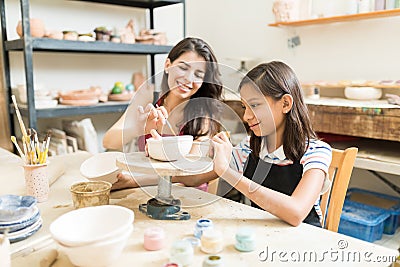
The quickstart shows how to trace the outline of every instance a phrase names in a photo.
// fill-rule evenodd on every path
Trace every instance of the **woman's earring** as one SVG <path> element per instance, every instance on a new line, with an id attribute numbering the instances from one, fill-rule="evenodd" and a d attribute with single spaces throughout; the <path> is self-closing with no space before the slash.
<path id="1" fill-rule="evenodd" d="M 166 73 L 164 74 L 168 74 L 168 70 L 163 71 Z"/>

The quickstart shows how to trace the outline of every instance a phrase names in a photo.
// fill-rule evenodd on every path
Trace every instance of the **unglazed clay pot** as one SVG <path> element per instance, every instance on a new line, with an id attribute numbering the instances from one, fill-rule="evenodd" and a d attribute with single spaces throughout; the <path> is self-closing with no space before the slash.
<path id="1" fill-rule="evenodd" d="M 30 32 L 32 37 L 42 38 L 45 34 L 45 28 L 44 23 L 41 19 L 31 18 L 30 21 Z M 21 37 L 23 36 L 22 29 L 22 21 L 19 21 L 16 28 L 17 34 Z"/>

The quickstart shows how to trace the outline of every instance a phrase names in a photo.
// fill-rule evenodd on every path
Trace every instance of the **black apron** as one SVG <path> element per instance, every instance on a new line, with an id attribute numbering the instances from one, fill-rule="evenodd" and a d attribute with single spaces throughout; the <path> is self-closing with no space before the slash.
<path id="1" fill-rule="evenodd" d="M 302 177 L 303 171 L 303 165 L 298 161 L 292 164 L 283 166 L 266 162 L 255 156 L 254 157 L 253 153 L 249 155 L 244 167 L 244 176 L 261 185 L 290 196 L 294 191 Z M 321 227 L 319 217 L 314 207 L 313 206 L 310 212 L 303 222 L 316 226 Z M 259 206 L 252 202 L 251 201 L 251 206 L 261 209 Z"/>

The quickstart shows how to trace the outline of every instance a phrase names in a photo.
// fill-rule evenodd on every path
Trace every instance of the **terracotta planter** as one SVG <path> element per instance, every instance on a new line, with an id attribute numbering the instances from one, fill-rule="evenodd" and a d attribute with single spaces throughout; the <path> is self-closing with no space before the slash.
<path id="1" fill-rule="evenodd" d="M 44 22 L 40 19 L 31 18 L 30 21 L 30 32 L 32 37 L 42 38 L 45 34 L 45 29 Z M 17 34 L 21 37 L 23 36 L 22 29 L 22 21 L 19 21 L 16 28 Z"/>

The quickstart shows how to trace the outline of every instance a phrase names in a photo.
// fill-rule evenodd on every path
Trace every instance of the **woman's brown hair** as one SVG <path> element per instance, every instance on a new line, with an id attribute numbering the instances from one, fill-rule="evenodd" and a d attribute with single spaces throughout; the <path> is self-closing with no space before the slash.
<path id="1" fill-rule="evenodd" d="M 313 131 L 307 108 L 304 102 L 302 90 L 299 82 L 294 71 L 289 66 L 282 62 L 276 61 L 260 64 L 248 72 L 239 85 L 239 89 L 246 84 L 250 84 L 260 90 L 264 96 L 268 96 L 277 101 L 281 99 L 286 94 L 290 94 L 293 98 L 293 105 L 291 110 L 286 114 L 285 125 L 285 130 L 283 136 L 283 147 L 286 157 L 293 161 L 300 160 L 306 151 L 310 140 L 311 139 L 317 138 L 315 132 Z M 258 156 L 261 148 L 261 137 L 257 136 L 252 132 L 250 139 L 250 146 L 255 156 Z"/>

